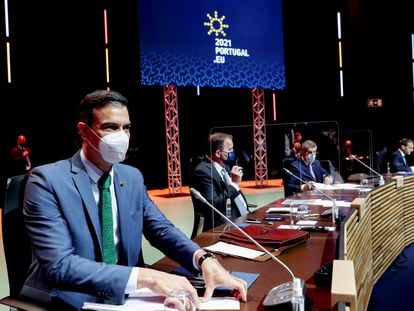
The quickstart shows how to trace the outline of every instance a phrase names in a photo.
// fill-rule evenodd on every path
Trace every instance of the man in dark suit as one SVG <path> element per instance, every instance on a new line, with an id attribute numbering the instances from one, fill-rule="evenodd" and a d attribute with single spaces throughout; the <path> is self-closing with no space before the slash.
<path id="1" fill-rule="evenodd" d="M 316 157 L 317 153 L 317 144 L 311 140 L 307 140 L 302 143 L 299 159 L 298 158 L 290 163 L 289 168 L 290 172 L 297 177 L 287 174 L 285 187 L 285 195 L 292 195 L 295 193 L 313 189 L 315 183 L 319 183 L 332 184 L 333 178 L 329 174 L 322 166 L 320 162 Z"/>
<path id="2" fill-rule="evenodd" d="M 409 164 L 407 162 L 406 156 L 410 155 L 413 151 L 414 147 L 414 142 L 412 139 L 406 138 L 402 138 L 399 142 L 399 148 L 391 154 L 390 168 L 391 172 L 403 172 L 412 173 L 413 171 Z"/>
<path id="3" fill-rule="evenodd" d="M 207 144 L 207 154 L 199 164 L 195 168 L 192 173 L 190 187 L 198 190 L 203 197 L 224 214 L 226 214 L 226 201 L 229 197 L 231 201 L 231 218 L 235 218 L 248 212 L 247 203 L 244 196 L 240 190 L 240 184 L 243 174 L 242 168 L 238 165 L 234 165 L 235 159 L 233 140 L 232 135 L 218 132 L 210 135 Z M 204 218 L 204 224 L 203 231 L 208 230 L 218 225 L 225 223 L 224 219 L 208 206 L 192 196 L 192 200 L 196 214 L 201 214 Z"/>
<path id="4" fill-rule="evenodd" d="M 206 252 L 188 238 L 165 217 L 148 195 L 142 174 L 134 167 L 118 163 L 123 161 L 128 150 L 131 124 L 127 107 L 127 101 L 121 94 L 111 91 L 99 90 L 87 95 L 81 102 L 77 127 L 82 143 L 81 149 L 68 159 L 34 168 L 29 175 L 26 188 L 23 211 L 27 230 L 33 249 L 33 257 L 30 272 L 21 291 L 22 296 L 45 303 L 52 310 L 79 310 L 85 302 L 108 302 L 114 304 L 123 304 L 128 294 L 139 288 L 147 287 L 155 292 L 165 296 L 173 289 L 189 290 L 198 306 L 197 292 L 186 278 L 140 266 L 142 262 L 141 245 L 143 233 L 151 244 L 157 247 L 172 259 L 191 271 L 201 271 L 206 283 L 205 299 L 210 298 L 216 286 L 225 285 L 235 289 L 240 293 L 239 298 L 246 300 L 246 282 L 231 275 L 222 267 L 214 256 Z M 108 227 L 110 234 L 106 236 L 100 216 L 102 205 L 108 205 L 112 224 Z M 102 176 L 110 174 L 109 195 L 101 194 L 97 184 Z M 109 262 L 104 254 L 107 245 L 112 252 Z M 102 243 L 108 236 L 113 238 L 111 243 Z M 109 204 L 100 204 L 105 198 Z"/>

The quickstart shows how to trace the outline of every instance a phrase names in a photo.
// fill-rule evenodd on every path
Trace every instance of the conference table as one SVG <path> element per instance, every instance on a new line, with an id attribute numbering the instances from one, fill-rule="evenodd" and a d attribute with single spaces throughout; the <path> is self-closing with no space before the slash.
<path id="1" fill-rule="evenodd" d="M 315 281 L 314 273 L 323 266 L 327 264 L 332 264 L 334 259 L 338 258 L 338 251 L 340 228 L 340 224 L 334 225 L 331 218 L 322 218 L 321 213 L 329 208 L 319 205 L 308 205 L 310 214 L 319 214 L 310 219 L 317 220 L 317 226 L 328 227 L 335 227 L 334 231 L 309 231 L 309 238 L 306 242 L 284 251 L 276 257 L 286 264 L 296 277 L 301 279 L 305 282 L 307 298 L 307 310 L 336 310 L 336 306 L 331 306 L 331 285 Z M 263 299 L 272 288 L 282 283 L 292 281 L 292 276 L 282 265 L 271 259 L 264 261 L 258 261 L 224 255 L 217 254 L 218 259 L 223 266 L 230 271 L 236 271 L 260 274 L 248 290 L 247 302 L 241 302 L 241 310 L 264 310 Z M 254 217 L 263 220 L 269 207 L 287 207 L 283 203 L 286 199 L 303 200 L 326 200 L 327 196 L 320 191 L 312 190 L 298 196 L 279 199 L 235 220 L 239 224 L 244 224 L 246 219 Z M 202 247 L 210 246 L 218 241 L 223 230 L 225 225 L 221 225 L 201 234 L 193 239 Z M 330 197 L 334 196 L 336 200 L 350 202 L 360 195 L 359 190 L 333 190 L 325 193 Z M 152 265 L 152 267 L 163 271 L 170 272 L 177 267 L 177 263 L 165 257 Z M 257 226 L 272 227 L 277 227 L 282 224 L 290 224 L 290 214 L 287 214 L 284 221 L 263 222 Z M 341 219 L 345 217 L 351 208 L 340 208 Z"/>

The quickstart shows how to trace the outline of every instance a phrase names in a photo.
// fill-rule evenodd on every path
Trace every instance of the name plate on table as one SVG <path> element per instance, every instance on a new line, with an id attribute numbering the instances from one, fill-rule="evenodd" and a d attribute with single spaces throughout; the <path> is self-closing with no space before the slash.
<path id="1" fill-rule="evenodd" d="M 287 207 L 271 207 L 267 209 L 266 213 L 271 213 L 284 214 L 288 214 L 292 212 L 293 213 L 297 213 L 298 209 L 298 207 L 291 207 L 293 208 Z"/>

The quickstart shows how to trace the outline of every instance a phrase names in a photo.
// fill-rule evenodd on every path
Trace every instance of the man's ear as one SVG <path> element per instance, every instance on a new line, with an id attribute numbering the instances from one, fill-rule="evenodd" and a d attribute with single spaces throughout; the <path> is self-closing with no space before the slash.
<path id="1" fill-rule="evenodd" d="M 86 123 L 82 122 L 78 122 L 77 126 L 78 132 L 81 137 L 84 137 L 85 135 L 85 131 L 87 127 Z"/>

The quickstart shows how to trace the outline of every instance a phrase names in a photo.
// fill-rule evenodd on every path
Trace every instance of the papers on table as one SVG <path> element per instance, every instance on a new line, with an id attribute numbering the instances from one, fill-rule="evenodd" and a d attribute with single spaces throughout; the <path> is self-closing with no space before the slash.
<path id="1" fill-rule="evenodd" d="M 286 213 L 297 213 L 298 209 L 298 207 L 291 207 L 293 208 L 287 207 L 271 207 L 265 212 L 268 213 L 281 213 L 279 214 Z M 290 205 L 290 203 L 286 203 L 289 205 Z M 305 200 L 300 200 L 303 201 L 307 201 Z M 299 204 L 294 204 L 297 205 L 301 205 Z M 282 202 L 282 204 L 286 204 L 284 203 Z M 305 204 L 307 203 L 303 203 L 301 204 Z M 289 200 L 284 200 L 287 201 Z"/>
<path id="2" fill-rule="evenodd" d="M 317 222 L 318 221 L 310 220 L 299 220 L 301 221 L 298 221 L 297 220 L 296 225 L 301 226 L 315 226 Z"/>
<path id="3" fill-rule="evenodd" d="M 248 259 L 254 259 L 265 254 L 263 251 L 260 251 L 248 248 L 235 245 L 220 241 L 212 245 L 203 248 L 205 249 L 214 252 L 222 254 L 225 254 Z"/>
<path id="4" fill-rule="evenodd" d="M 414 172 L 399 171 L 395 174 L 400 175 L 406 176 L 410 175 L 414 175 Z M 412 167 L 411 168 L 413 171 L 414 169 L 413 167 Z"/>
<path id="5" fill-rule="evenodd" d="M 329 185 L 321 183 L 316 183 L 313 185 L 317 188 L 315 189 L 324 190 L 346 190 L 357 189 L 361 188 L 361 185 L 356 183 L 337 183 Z"/>
<path id="6" fill-rule="evenodd" d="M 289 224 L 284 224 L 277 227 L 280 229 L 291 229 L 304 230 L 307 228 L 313 228 L 318 231 L 324 230 L 327 231 L 335 231 L 337 227 L 333 226 L 320 226 L 318 227 L 314 225 L 307 225 L 303 223 L 297 222 L 297 223 L 293 225 Z"/>
<path id="7" fill-rule="evenodd" d="M 313 186 L 318 190 L 351 190 L 356 189 L 357 191 L 360 187 L 361 189 L 361 185 L 356 183 L 341 183 L 329 184 L 317 183 L 313 183 Z M 370 186 L 368 189 L 372 190 L 372 188 Z"/>
<path id="8" fill-rule="evenodd" d="M 163 302 L 165 298 L 153 292 L 147 288 L 142 288 L 131 294 L 123 305 L 116 305 L 84 302 L 83 309 L 87 310 L 108 311 L 134 311 L 138 310 L 143 311 L 163 311 L 164 307 Z M 201 303 L 200 310 L 240 310 L 240 303 L 238 299 L 231 297 L 212 297 L 209 301 Z"/>
<path id="9" fill-rule="evenodd" d="M 319 205 L 325 207 L 332 207 L 333 203 L 333 201 L 332 200 L 324 199 L 317 199 L 301 200 L 287 199 L 281 202 L 282 205 L 293 205 L 297 206 L 304 205 Z M 271 207 L 266 211 L 269 213 L 280 213 L 279 210 L 281 209 L 287 211 L 289 214 L 290 210 L 290 207 Z M 336 205 L 339 207 L 350 207 L 352 202 L 348 202 L 343 200 L 336 200 Z"/>
<path id="10" fill-rule="evenodd" d="M 294 229 L 299 230 L 300 228 L 300 226 L 292 224 L 283 224 L 281 225 L 280 225 L 276 228 L 281 229 Z"/>
<path id="11" fill-rule="evenodd" d="M 207 302 L 202 302 L 200 306 L 200 310 L 240 310 L 240 302 L 236 298 L 230 297 L 213 297 Z"/>
<path id="12" fill-rule="evenodd" d="M 320 190 L 336 190 L 339 188 L 337 188 L 332 184 L 333 185 L 329 184 L 317 183 L 313 183 L 313 187 L 315 187 L 315 189 Z"/>

